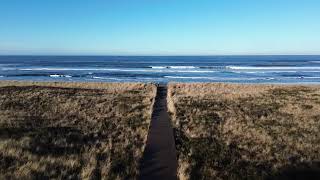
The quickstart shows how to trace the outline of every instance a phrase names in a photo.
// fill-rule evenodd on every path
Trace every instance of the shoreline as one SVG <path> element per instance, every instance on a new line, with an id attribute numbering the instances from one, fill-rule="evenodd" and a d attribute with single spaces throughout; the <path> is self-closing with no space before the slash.
<path id="1" fill-rule="evenodd" d="M 181 82 L 177 81 L 161 82 L 156 82 L 152 81 L 148 82 L 138 81 L 120 81 L 122 82 L 116 81 L 65 81 L 61 80 L 61 81 L 54 80 L 50 81 L 46 80 L 41 81 L 35 80 L 1 80 L 0 78 L 0 87 L 2 83 L 7 83 L 15 84 L 13 83 L 22 84 L 24 83 L 29 84 L 33 84 L 35 85 L 43 83 L 48 84 L 68 85 L 68 84 L 72 85 L 83 84 L 87 84 L 93 87 L 95 86 L 99 89 L 99 85 L 112 84 L 151 84 L 158 85 L 163 86 L 161 85 L 180 84 L 224 84 L 245 85 L 274 85 L 287 86 L 285 85 L 292 86 L 319 86 L 320 82 L 305 82 L 293 83 L 295 82 L 289 83 L 282 83 L 278 82 L 272 83 L 263 83 L 265 82 L 259 83 L 253 83 L 247 82 L 249 83 L 237 82 Z"/>

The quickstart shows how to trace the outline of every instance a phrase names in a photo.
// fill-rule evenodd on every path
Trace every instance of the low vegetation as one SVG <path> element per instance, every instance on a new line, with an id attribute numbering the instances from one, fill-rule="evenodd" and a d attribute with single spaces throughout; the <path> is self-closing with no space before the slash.
<path id="1" fill-rule="evenodd" d="M 130 83 L 59 83 L 9 82 L 1 81 L 0 86 L 0 179 L 121 179 L 135 179 L 138 174 L 138 166 L 146 141 L 156 89 L 154 85 L 150 84 Z"/>
<path id="2" fill-rule="evenodd" d="M 171 114 L 175 130 L 175 138 L 179 164 L 179 179 L 249 179 L 300 178 L 298 176 L 319 177 L 320 155 L 320 86 L 291 86 L 269 85 L 212 84 L 170 84 L 168 92 L 168 108 Z"/>

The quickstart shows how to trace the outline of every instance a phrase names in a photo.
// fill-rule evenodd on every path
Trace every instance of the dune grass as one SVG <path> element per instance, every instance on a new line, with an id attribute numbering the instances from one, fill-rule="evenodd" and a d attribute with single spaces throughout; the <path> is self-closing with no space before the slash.
<path id="1" fill-rule="evenodd" d="M 0 179 L 100 179 L 135 179 L 138 174 L 138 164 L 143 152 L 147 136 L 156 89 L 154 85 L 150 84 L 130 83 L 50 83 L 20 82 L 0 81 Z"/>
<path id="2" fill-rule="evenodd" d="M 179 179 L 261 179 L 289 177 L 293 173 L 308 171 L 308 176 L 315 172 L 319 173 L 320 162 L 320 86 L 292 86 L 270 85 L 209 84 L 170 84 L 168 91 L 168 108 L 171 114 L 175 130 L 175 138 L 179 164 Z"/>

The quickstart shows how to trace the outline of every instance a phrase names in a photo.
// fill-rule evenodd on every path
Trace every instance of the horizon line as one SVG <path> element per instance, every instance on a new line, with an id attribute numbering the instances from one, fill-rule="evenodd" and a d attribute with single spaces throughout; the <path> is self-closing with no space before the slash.
<path id="1" fill-rule="evenodd" d="M 201 56 L 205 57 L 216 56 L 320 56 L 320 54 L 213 54 L 209 55 L 205 54 L 179 54 L 175 55 L 169 54 L 165 55 L 161 54 L 162 55 L 137 54 L 127 54 L 129 55 L 121 54 L 0 54 L 0 56 L 108 56 L 131 57 L 144 57 L 142 56 L 149 57 L 162 57 L 160 56 L 167 57 L 182 57 L 191 56 L 189 57 L 196 56 Z"/>

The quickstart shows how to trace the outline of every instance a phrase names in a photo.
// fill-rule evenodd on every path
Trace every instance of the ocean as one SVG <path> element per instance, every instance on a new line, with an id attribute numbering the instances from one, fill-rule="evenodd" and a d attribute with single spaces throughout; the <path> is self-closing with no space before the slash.
<path id="1" fill-rule="evenodd" d="M 153 82 L 157 83 L 180 82 L 219 82 L 242 83 L 267 83 L 300 84 L 320 84 L 320 56 L 286 56 L 281 56 L 0 56 L 0 80 L 15 80 L 38 81 L 64 81 L 87 82 Z"/>

